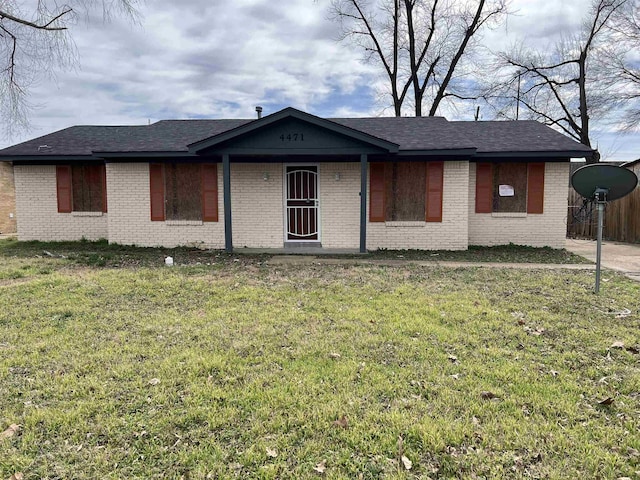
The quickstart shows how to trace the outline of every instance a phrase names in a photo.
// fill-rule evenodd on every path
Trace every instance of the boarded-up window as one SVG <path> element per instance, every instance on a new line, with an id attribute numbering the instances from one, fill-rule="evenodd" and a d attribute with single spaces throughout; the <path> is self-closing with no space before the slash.
<path id="1" fill-rule="evenodd" d="M 80 212 L 106 212 L 106 194 L 105 165 L 73 165 L 71 169 L 72 199 L 73 211 Z"/>
<path id="2" fill-rule="evenodd" d="M 201 164 L 196 164 L 169 163 L 165 165 L 165 182 L 166 216 L 166 220 L 202 220 L 202 195 Z"/>
<path id="3" fill-rule="evenodd" d="M 497 163 L 493 165 L 493 212 L 527 212 L 527 163 Z"/>
<path id="4" fill-rule="evenodd" d="M 426 175 L 426 164 L 422 162 L 398 162 L 387 164 L 385 170 L 386 212 L 385 221 L 425 221 Z"/>

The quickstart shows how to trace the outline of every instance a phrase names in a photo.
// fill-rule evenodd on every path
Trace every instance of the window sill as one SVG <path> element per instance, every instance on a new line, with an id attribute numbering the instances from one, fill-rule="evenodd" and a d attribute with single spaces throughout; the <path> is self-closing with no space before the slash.
<path id="1" fill-rule="evenodd" d="M 104 215 L 104 213 L 102 212 L 88 211 L 73 211 L 72 210 L 71 215 L 77 217 L 100 217 Z"/>
<path id="2" fill-rule="evenodd" d="M 526 218 L 528 213 L 524 212 L 492 212 L 491 216 L 494 217 L 518 218 Z"/>
<path id="3" fill-rule="evenodd" d="M 425 227 L 426 223 L 427 222 L 419 221 L 386 221 L 385 223 L 385 227 Z"/>
<path id="4" fill-rule="evenodd" d="M 202 221 L 190 220 L 168 220 L 164 222 L 168 226 L 202 226 L 203 222 Z"/>

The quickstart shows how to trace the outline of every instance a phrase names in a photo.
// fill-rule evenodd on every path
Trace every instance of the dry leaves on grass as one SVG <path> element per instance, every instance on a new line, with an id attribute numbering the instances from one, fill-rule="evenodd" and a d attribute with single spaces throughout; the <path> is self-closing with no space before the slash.
<path id="1" fill-rule="evenodd" d="M 498 399 L 501 398 L 492 392 L 488 391 L 484 391 L 480 393 L 480 397 L 483 399 L 488 400 Z"/>
<path id="2" fill-rule="evenodd" d="M 274 448 L 266 447 L 266 453 L 268 457 L 272 458 L 276 458 L 278 455 L 277 450 Z"/>
<path id="3" fill-rule="evenodd" d="M 342 417 L 337 420 L 333 422 L 334 425 L 346 429 L 348 426 L 348 420 L 346 416 L 344 414 Z"/>
<path id="4" fill-rule="evenodd" d="M 633 354 L 636 354 L 640 353 L 639 349 L 633 346 L 627 347 L 625 346 L 624 342 L 620 341 L 616 341 L 611 344 L 610 348 L 615 349 L 622 349 L 627 351 Z"/>
<path id="5" fill-rule="evenodd" d="M 411 470 L 412 466 L 412 462 L 405 456 L 403 455 L 401 458 L 402 463 L 405 469 L 407 470 Z"/>
<path id="6" fill-rule="evenodd" d="M 20 425 L 16 424 L 11 424 L 8 428 L 1 433 L 0 434 L 0 438 L 2 439 L 7 438 L 11 438 L 12 437 L 19 432 L 21 428 Z"/>
<path id="7" fill-rule="evenodd" d="M 613 398 L 609 397 L 597 403 L 600 405 L 605 406 L 609 406 L 613 404 L 615 400 Z"/>
<path id="8" fill-rule="evenodd" d="M 148 383 L 153 386 L 157 385 L 162 381 L 158 378 L 151 378 Z"/>
<path id="9" fill-rule="evenodd" d="M 323 475 L 326 469 L 326 460 L 322 460 L 320 463 L 316 464 L 316 466 L 312 469 L 316 472 Z"/>
<path id="10" fill-rule="evenodd" d="M 524 326 L 524 331 L 531 335 L 538 336 L 542 335 L 545 331 L 546 330 L 542 327 L 532 328 L 528 326 Z"/>
<path id="11" fill-rule="evenodd" d="M 24 478 L 24 474 L 21 472 L 15 472 L 10 478 L 9 476 L 9 480 L 23 480 Z"/>
<path id="12" fill-rule="evenodd" d="M 412 463 L 409 458 L 404 455 L 404 442 L 402 436 L 398 436 L 397 446 L 398 450 L 398 456 L 400 465 L 407 470 L 411 470 L 412 466 Z"/>

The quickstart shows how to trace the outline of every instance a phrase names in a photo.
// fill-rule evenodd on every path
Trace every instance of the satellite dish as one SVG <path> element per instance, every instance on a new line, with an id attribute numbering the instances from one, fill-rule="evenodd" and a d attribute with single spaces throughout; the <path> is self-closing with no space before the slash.
<path id="1" fill-rule="evenodd" d="M 604 201 L 602 198 L 596 198 L 596 191 L 605 189 L 606 201 L 616 200 L 625 196 L 633 191 L 636 187 L 638 183 L 638 179 L 634 172 L 626 168 L 612 165 L 591 164 L 580 168 L 573 173 L 571 180 L 572 186 L 580 195 L 586 198 Z"/>
<path id="2" fill-rule="evenodd" d="M 574 172 L 571 178 L 571 183 L 574 189 L 582 196 L 597 203 L 598 215 L 595 292 L 599 294 L 602 246 L 604 205 L 608 201 L 619 199 L 631 193 L 636 187 L 639 180 L 633 171 L 619 166 L 598 164 L 592 164 L 580 168 Z"/>

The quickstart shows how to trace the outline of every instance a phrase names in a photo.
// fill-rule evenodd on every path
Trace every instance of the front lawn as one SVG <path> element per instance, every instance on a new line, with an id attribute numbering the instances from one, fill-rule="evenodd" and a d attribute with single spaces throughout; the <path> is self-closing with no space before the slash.
<path id="1" fill-rule="evenodd" d="M 605 271 L 601 296 L 593 295 L 593 272 L 322 265 L 267 265 L 262 257 L 203 256 L 192 266 L 170 268 L 139 260 L 132 254 L 115 269 L 42 253 L 42 246 L 19 255 L 0 246 L 0 480 L 22 471 L 24 478 L 476 478 L 633 478 L 640 475 L 640 284 Z"/>

